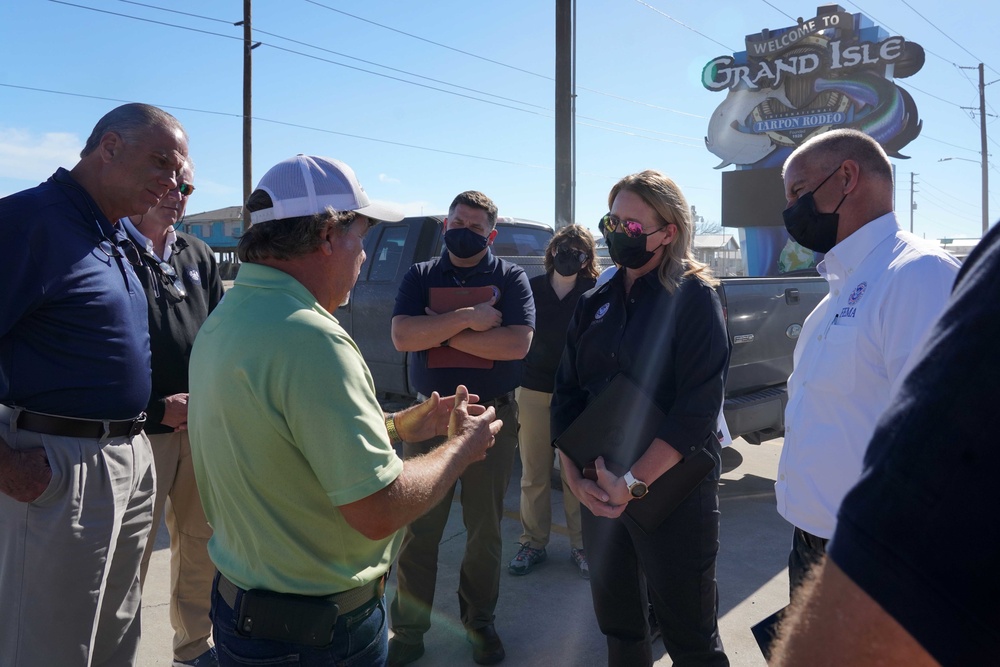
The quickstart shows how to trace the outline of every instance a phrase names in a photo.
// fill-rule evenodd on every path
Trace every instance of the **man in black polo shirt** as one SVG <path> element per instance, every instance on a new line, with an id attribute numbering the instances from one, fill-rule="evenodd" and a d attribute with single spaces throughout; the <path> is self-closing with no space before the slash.
<path id="1" fill-rule="evenodd" d="M 145 297 L 136 273 L 142 259 L 115 221 L 127 215 L 146 212 L 174 187 L 187 158 L 187 136 L 177 119 L 161 110 L 144 104 L 127 104 L 108 113 L 97 123 L 72 171 L 61 169 L 40 186 L 0 199 L 0 262 L 5 280 L 0 295 L 0 667 L 50 666 L 133 665 L 139 641 L 139 564 L 150 526 L 154 487 L 150 444 L 141 431 L 150 385 L 150 354 Z"/>
<path id="2" fill-rule="evenodd" d="M 218 667 L 215 649 L 210 644 L 212 625 L 210 616 L 211 586 L 216 570 L 206 548 L 212 533 L 199 497 L 187 428 L 189 376 L 188 367 L 196 333 L 223 296 L 223 285 L 212 248 L 196 237 L 175 230 L 193 191 L 194 168 L 190 162 L 183 167 L 178 184 L 149 213 L 122 218 L 121 223 L 141 253 L 147 270 L 138 272 L 149 303 L 149 324 L 152 359 L 152 391 L 146 408 L 147 418 L 145 429 L 152 447 L 157 480 L 152 526 L 142 560 L 140 582 L 144 584 L 158 529 L 165 512 L 170 539 L 171 578 L 170 621 L 174 631 L 173 666 Z"/>
<path id="3" fill-rule="evenodd" d="M 444 226 L 446 251 L 437 259 L 414 265 L 405 276 L 397 296 L 392 322 L 392 338 L 397 350 L 410 352 L 411 383 L 423 397 L 463 383 L 487 406 L 493 405 L 504 424 L 485 460 L 471 465 L 461 477 L 463 516 L 468 535 L 458 591 L 461 615 L 477 664 L 496 664 L 505 658 L 504 648 L 494 628 L 494 611 L 498 599 L 502 545 L 500 529 L 505 491 L 509 482 L 517 441 L 518 410 L 513 394 L 521 379 L 521 361 L 529 349 L 535 322 L 535 309 L 527 276 L 519 266 L 494 257 L 489 248 L 496 236 L 497 206 L 481 192 L 469 191 L 459 194 L 451 204 Z M 433 510 L 407 527 L 397 566 L 398 589 L 391 606 L 391 625 L 394 635 L 389 644 L 389 665 L 403 665 L 418 659 L 424 652 L 422 636 L 428 630 L 436 580 L 438 548 L 454 495 L 454 487 Z M 431 288 L 470 288 L 492 286 L 492 299 L 449 312 L 435 313 L 428 308 Z M 434 348 L 448 347 L 474 357 L 470 360 L 436 362 Z M 440 443 L 436 440 L 404 444 L 404 458 L 419 456 Z"/>

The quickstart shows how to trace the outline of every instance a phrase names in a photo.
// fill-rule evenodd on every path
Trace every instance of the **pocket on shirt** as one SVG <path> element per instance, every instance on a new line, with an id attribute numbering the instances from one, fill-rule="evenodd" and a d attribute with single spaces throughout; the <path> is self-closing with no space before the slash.
<path id="1" fill-rule="evenodd" d="M 858 328 L 853 326 L 832 325 L 826 333 L 821 352 L 814 372 L 808 382 L 815 385 L 817 389 L 821 389 L 838 394 L 851 394 L 856 387 Z"/>

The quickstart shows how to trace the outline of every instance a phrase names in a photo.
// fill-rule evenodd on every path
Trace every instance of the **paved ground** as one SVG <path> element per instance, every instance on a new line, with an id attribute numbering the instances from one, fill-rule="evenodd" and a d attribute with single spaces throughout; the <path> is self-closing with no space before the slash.
<path id="1" fill-rule="evenodd" d="M 787 572 L 785 566 L 791 530 L 775 511 L 773 484 L 782 440 L 773 440 L 757 446 L 738 440 L 724 452 L 725 469 L 721 493 L 722 521 L 722 546 L 718 564 L 721 602 L 720 623 L 725 648 L 734 667 L 766 667 L 748 628 L 787 603 Z M 496 626 L 506 646 L 508 665 L 557 667 L 606 665 L 605 644 L 594 619 L 588 584 L 580 578 L 569 559 L 569 544 L 565 535 L 560 492 L 553 492 L 554 516 L 559 523 L 548 548 L 549 560 L 524 577 L 503 576 Z M 426 654 L 415 667 L 474 665 L 458 616 L 457 588 L 458 568 L 466 540 L 459 505 L 455 505 L 442 543 L 433 628 L 425 638 Z M 152 558 L 145 593 L 139 667 L 169 667 L 172 632 L 168 622 L 169 566 L 165 527 L 161 528 L 157 548 Z M 505 500 L 507 512 L 503 524 L 505 563 L 517 552 L 520 527 L 517 513 L 519 493 L 519 461 Z M 653 648 L 657 667 L 668 667 L 671 663 L 660 643 Z"/>

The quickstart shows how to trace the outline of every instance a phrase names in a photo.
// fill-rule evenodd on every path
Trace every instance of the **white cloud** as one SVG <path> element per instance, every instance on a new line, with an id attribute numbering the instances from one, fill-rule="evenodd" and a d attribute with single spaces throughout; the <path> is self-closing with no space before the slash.
<path id="1" fill-rule="evenodd" d="M 46 180 L 59 166 L 70 168 L 79 160 L 79 153 L 83 146 L 83 141 L 74 134 L 56 132 L 37 135 L 22 129 L 0 127 L 0 178 L 8 178 L 29 181 L 36 183 Z"/>
<path id="2" fill-rule="evenodd" d="M 399 184 L 401 183 L 400 179 L 394 178 L 384 173 L 380 173 L 378 178 L 381 183 L 395 184 Z"/>

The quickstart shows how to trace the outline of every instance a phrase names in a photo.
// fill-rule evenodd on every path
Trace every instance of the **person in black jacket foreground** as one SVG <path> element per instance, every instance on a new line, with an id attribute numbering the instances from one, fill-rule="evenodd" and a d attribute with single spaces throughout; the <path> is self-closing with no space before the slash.
<path id="1" fill-rule="evenodd" d="M 203 511 L 196 484 L 187 430 L 188 364 L 194 340 L 199 328 L 222 298 L 223 288 L 216 259 L 209 246 L 199 239 L 175 229 L 194 190 L 192 165 L 189 160 L 180 173 L 179 182 L 148 213 L 121 219 L 122 224 L 141 254 L 144 266 L 137 271 L 148 301 L 148 319 L 152 360 L 152 390 L 146 409 L 147 419 L 145 430 L 152 445 L 157 482 L 152 526 L 141 564 L 141 582 L 145 580 L 158 529 L 166 507 L 166 523 L 170 534 L 171 576 L 170 618 L 174 631 L 174 666 L 211 667 L 218 664 L 210 640 L 212 625 L 209 614 L 212 582 L 215 570 L 206 547 L 212 533 Z"/>
<path id="2" fill-rule="evenodd" d="M 781 628 L 772 664 L 782 666 L 878 665 L 887 667 L 956 666 L 995 664 L 1000 635 L 1000 578 L 996 566 L 1000 559 L 1000 507 L 994 481 L 1000 465 L 1000 449 L 996 445 L 994 421 L 1000 398 L 1000 246 L 1000 226 L 994 225 L 963 265 L 947 305 L 880 420 L 865 453 L 863 474 L 842 503 L 828 555 L 794 600 Z"/>

